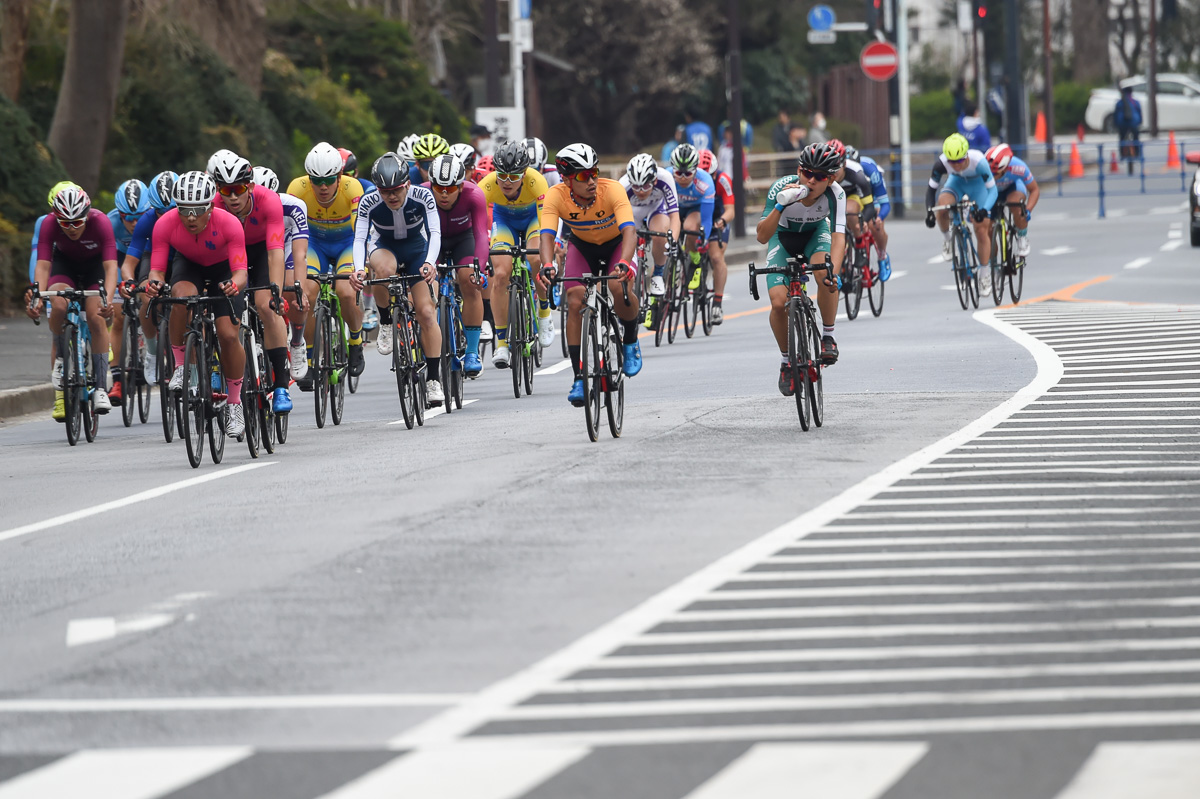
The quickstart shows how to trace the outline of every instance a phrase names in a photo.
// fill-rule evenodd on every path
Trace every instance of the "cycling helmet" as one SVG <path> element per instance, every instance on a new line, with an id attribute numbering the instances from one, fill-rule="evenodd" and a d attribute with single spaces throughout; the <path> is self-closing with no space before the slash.
<path id="1" fill-rule="evenodd" d="M 841 167 L 844 159 L 844 154 L 834 147 L 832 142 L 810 144 L 803 149 L 799 157 L 799 166 L 810 171 L 833 174 Z"/>
<path id="2" fill-rule="evenodd" d="M 477 151 L 470 144 L 462 143 L 451 145 L 450 153 L 459 159 L 468 173 L 475 169 L 478 156 Z"/>
<path id="3" fill-rule="evenodd" d="M 946 158 L 951 161 L 961 160 L 967 157 L 969 150 L 969 142 L 961 133 L 954 133 L 944 140 L 943 151 Z"/>
<path id="4" fill-rule="evenodd" d="M 343 168 L 343 160 L 339 151 L 327 142 L 319 142 L 310 150 L 305 160 L 305 171 L 311 177 L 324 178 L 341 175 Z"/>
<path id="5" fill-rule="evenodd" d="M 80 188 L 73 181 L 60 181 L 51 187 L 47 196 L 47 204 L 52 207 L 53 205 L 54 198 L 63 188 L 72 187 Z"/>
<path id="6" fill-rule="evenodd" d="M 708 149 L 702 149 L 698 151 L 698 168 L 712 174 L 716 169 L 716 158 L 712 151 Z"/>
<path id="7" fill-rule="evenodd" d="M 598 157 L 596 152 L 591 146 L 584 143 L 573 143 L 558 151 L 555 161 L 556 168 L 560 175 L 565 176 L 586 170 L 595 169 L 598 164 Z"/>
<path id="8" fill-rule="evenodd" d="M 641 153 L 632 157 L 627 166 L 626 173 L 631 186 L 637 187 L 643 187 L 651 184 L 656 180 L 658 172 L 658 164 L 650 154 Z"/>
<path id="9" fill-rule="evenodd" d="M 219 159 L 237 156 L 233 151 L 223 148 L 215 152 L 208 161 L 205 171 L 210 175 L 214 175 L 215 166 Z"/>
<path id="10" fill-rule="evenodd" d="M 372 168 L 371 179 L 379 189 L 394 189 L 409 184 L 410 180 L 410 166 L 408 161 L 394 152 L 388 152 L 377 159 Z"/>
<path id="11" fill-rule="evenodd" d="M 402 139 L 398 144 L 395 153 L 406 161 L 413 161 L 413 147 L 421 137 L 417 134 L 410 134 Z"/>
<path id="12" fill-rule="evenodd" d="M 429 177 L 431 185 L 444 187 L 461 186 L 466 178 L 466 170 L 459 159 L 450 153 L 436 157 L 429 168 Z"/>
<path id="13" fill-rule="evenodd" d="M 118 211 L 124 215 L 139 215 L 149 210 L 149 195 L 146 185 L 136 178 L 121 183 L 115 194 L 115 204 Z"/>
<path id="14" fill-rule="evenodd" d="M 857 162 L 860 161 L 859 153 L 855 147 L 848 145 L 845 148 L 845 155 L 847 159 Z"/>
<path id="15" fill-rule="evenodd" d="M 438 134 L 431 133 L 420 137 L 412 146 L 412 155 L 417 161 L 429 160 L 450 152 L 450 146 L 446 139 Z"/>
<path id="16" fill-rule="evenodd" d="M 491 173 L 495 171 L 493 158 L 490 154 L 479 158 L 476 163 L 476 171 L 485 174 Z"/>
<path id="17" fill-rule="evenodd" d="M 985 154 L 988 163 L 994 176 L 1001 176 L 1008 168 L 1014 154 L 1008 144 L 1000 143 L 987 150 Z"/>
<path id="18" fill-rule="evenodd" d="M 843 165 L 846 158 L 846 148 L 843 142 L 835 138 L 829 140 L 827 143 L 833 150 L 837 152 L 841 160 L 839 167 Z"/>
<path id="19" fill-rule="evenodd" d="M 279 192 L 280 182 L 276 173 L 269 168 L 262 166 L 255 166 L 253 169 L 253 182 L 270 190 L 275 192 Z"/>
<path id="20" fill-rule="evenodd" d="M 545 144 L 539 138 L 533 137 L 524 139 L 523 144 L 527 151 L 530 164 L 533 168 L 540 172 L 545 165 L 548 159 L 548 151 Z"/>
<path id="21" fill-rule="evenodd" d="M 697 148 L 690 144 L 686 143 L 682 143 L 673 150 L 670 159 L 671 166 L 675 169 L 682 172 L 688 172 L 693 171 L 698 168 L 699 160 L 699 154 Z"/>
<path id="22" fill-rule="evenodd" d="M 216 182 L 207 172 L 192 171 L 182 174 L 175 183 L 172 195 L 178 206 L 199 207 L 211 205 L 215 197 L 217 189 Z"/>
<path id="23" fill-rule="evenodd" d="M 90 196 L 79 186 L 72 184 L 61 189 L 55 194 L 51 205 L 55 216 L 60 220 L 71 221 L 86 219 L 91 208 Z"/>
<path id="24" fill-rule="evenodd" d="M 211 163 L 212 167 L 208 172 L 218 184 L 232 184 L 249 183 L 252 179 L 252 166 L 248 160 L 230 151 L 225 151 L 219 157 L 215 155 Z"/>
<path id="25" fill-rule="evenodd" d="M 152 208 L 159 212 L 168 210 L 176 205 L 172 192 L 179 175 L 172 171 L 164 171 L 155 176 L 151 181 L 148 188 L 149 202 Z"/>
<path id="26" fill-rule="evenodd" d="M 501 145 L 495 152 L 493 156 L 493 162 L 497 172 L 510 175 L 517 175 L 524 174 L 525 170 L 530 167 L 530 159 L 528 151 L 523 142 L 510 140 Z"/>
<path id="27" fill-rule="evenodd" d="M 343 160 L 343 173 L 352 176 L 356 173 L 357 167 L 357 159 L 354 153 L 348 149 L 344 148 L 337 148 Z"/>

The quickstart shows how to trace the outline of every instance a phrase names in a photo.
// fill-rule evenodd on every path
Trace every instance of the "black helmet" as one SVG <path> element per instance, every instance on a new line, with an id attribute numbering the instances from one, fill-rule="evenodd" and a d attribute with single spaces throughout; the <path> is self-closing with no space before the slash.
<path id="1" fill-rule="evenodd" d="M 345 159 L 343 169 L 343 174 L 352 176 L 356 175 L 358 166 L 357 163 L 357 157 L 352 151 L 346 150 L 344 154 Z"/>
<path id="2" fill-rule="evenodd" d="M 803 168 L 813 171 L 829 174 L 835 173 L 843 164 L 844 156 L 838 149 L 827 142 L 809 144 L 803 149 L 799 157 L 799 165 Z"/>
<path id="3" fill-rule="evenodd" d="M 410 181 L 410 164 L 394 152 L 388 152 L 378 158 L 372 168 L 371 179 L 379 189 L 392 189 L 407 185 Z"/>
<path id="4" fill-rule="evenodd" d="M 497 172 L 510 175 L 523 174 L 530 165 L 530 161 L 528 151 L 522 142 L 510 140 L 501 145 L 494 154 L 493 163 Z"/>

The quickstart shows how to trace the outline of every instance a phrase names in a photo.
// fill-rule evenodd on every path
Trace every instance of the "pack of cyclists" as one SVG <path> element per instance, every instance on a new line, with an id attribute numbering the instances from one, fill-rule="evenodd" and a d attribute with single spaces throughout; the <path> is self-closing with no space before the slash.
<path id="1" fill-rule="evenodd" d="M 303 174 L 290 181 L 285 192 L 276 173 L 226 149 L 214 153 L 204 171 L 159 173 L 148 184 L 134 178 L 119 185 L 109 214 L 94 209 L 85 190 L 68 181 L 55 185 L 47 198 L 51 209 L 36 225 L 27 300 L 31 318 L 43 311 L 33 291 L 104 288 L 108 298 L 89 297 L 83 308 L 93 344 L 98 414 L 127 399 L 120 367 L 123 315 L 112 310 L 139 286 L 150 300 L 166 285 L 175 297 L 203 294 L 225 298 L 216 325 L 229 393 L 228 434 L 243 433 L 239 393 L 243 364 L 236 331 L 245 301 L 253 303 L 263 323 L 263 349 L 275 378 L 270 401 L 276 415 L 293 410 L 292 386 L 311 391 L 313 316 L 320 274 L 347 276 L 333 283 L 347 332 L 349 373 L 356 378 L 365 368 L 363 345 L 372 329 L 379 354 L 392 354 L 391 294 L 377 279 L 405 274 L 426 357 L 427 403 L 433 408 L 447 401 L 440 371 L 442 346 L 435 289 L 439 264 L 485 266 L 482 281 L 463 269 L 456 278 L 467 351 L 460 367 L 468 379 L 483 374 L 482 345 L 493 341 L 492 368 L 509 368 L 508 299 L 515 257 L 523 257 L 535 279 L 538 339 L 543 349 L 553 343 L 552 282 L 559 279 L 567 311 L 564 335 L 575 376 L 567 401 L 583 405 L 579 313 L 585 292 L 578 278 L 585 273 L 612 273 L 629 282 L 638 277 L 634 259 L 640 232 L 669 233 L 685 266 L 690 289 L 698 289 L 702 256 L 711 264 L 712 324 L 721 325 L 728 270 L 724 256 L 734 215 L 733 184 L 711 151 L 681 142 L 663 165 L 647 152 L 634 155 L 618 181 L 600 177 L 598 153 L 586 142 L 567 145 L 551 160 L 540 139 L 503 142 L 490 157 L 433 133 L 409 136 L 376 160 L 363 178 L 354 152 L 321 141 L 306 155 Z M 839 273 L 850 237 L 869 227 L 878 250 L 879 279 L 888 280 L 892 271 L 885 226 L 891 207 L 883 172 L 876 162 L 835 140 L 808 145 L 799 154 L 796 171 L 773 182 L 755 232 L 772 267 L 802 253 L 811 265 L 832 262 L 834 275 L 816 288 L 823 326 L 820 357 L 825 366 L 838 362 L 835 334 Z M 929 180 L 926 224 L 943 230 L 946 260 L 950 253 L 949 212 L 932 210 L 969 195 L 981 264 L 990 258 L 990 220 L 1012 205 L 1017 257 L 1028 255 L 1028 223 L 1040 192 L 1029 167 L 1002 143 L 981 154 L 958 133 L 947 138 Z M 643 368 L 637 327 L 653 325 L 651 309 L 635 302 L 614 306 L 623 328 L 624 373 L 631 378 Z M 786 279 L 770 274 L 770 325 L 783 357 L 778 389 L 786 396 L 795 392 L 787 367 Z M 181 365 L 185 314 L 171 318 L 169 342 L 158 342 L 145 299 L 137 308 L 145 337 L 144 374 L 153 381 L 158 348 L 169 345 Z M 649 304 L 664 296 L 668 239 L 650 238 Z M 52 350 L 55 420 L 63 421 L 62 359 Z M 55 297 L 49 303 L 50 330 L 60 332 L 67 302 Z M 184 379 L 179 365 L 168 384 L 179 391 Z M 302 290 L 279 302 L 277 292 L 299 284 Z"/>

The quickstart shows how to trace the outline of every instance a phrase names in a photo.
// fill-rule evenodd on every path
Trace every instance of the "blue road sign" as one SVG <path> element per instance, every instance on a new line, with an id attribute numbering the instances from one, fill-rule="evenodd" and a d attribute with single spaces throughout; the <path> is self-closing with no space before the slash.
<path id="1" fill-rule="evenodd" d="M 835 12 L 829 5 L 814 5 L 808 14 L 807 19 L 811 29 L 817 31 L 827 31 L 831 29 L 836 21 Z"/>

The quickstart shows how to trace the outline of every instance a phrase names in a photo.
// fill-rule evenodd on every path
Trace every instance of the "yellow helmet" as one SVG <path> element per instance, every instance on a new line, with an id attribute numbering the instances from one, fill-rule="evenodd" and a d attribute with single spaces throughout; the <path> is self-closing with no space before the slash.
<path id="1" fill-rule="evenodd" d="M 957 161 L 967 157 L 969 149 L 969 142 L 961 133 L 955 133 L 944 140 L 943 151 L 947 159 L 951 161 Z"/>
<path id="2" fill-rule="evenodd" d="M 413 144 L 412 151 L 413 156 L 417 161 L 431 160 L 436 157 L 450 152 L 450 146 L 446 139 L 437 134 L 431 133 L 423 136 Z"/>
<path id="3" fill-rule="evenodd" d="M 55 197 L 62 189 L 70 187 L 79 188 L 73 181 L 61 181 L 53 185 L 49 191 L 47 199 L 48 205 L 53 206 L 53 202 Z"/>

